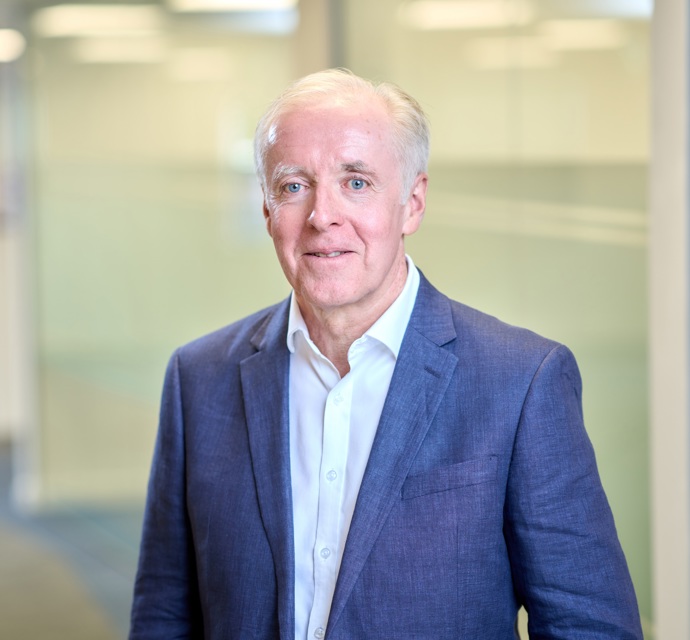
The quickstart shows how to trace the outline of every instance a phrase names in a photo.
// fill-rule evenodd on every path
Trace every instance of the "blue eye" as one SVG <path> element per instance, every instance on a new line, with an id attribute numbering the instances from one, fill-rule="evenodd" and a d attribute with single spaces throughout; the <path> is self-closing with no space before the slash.
<path id="1" fill-rule="evenodd" d="M 287 190 L 292 193 L 296 193 L 300 191 L 302 186 L 301 184 L 297 183 L 291 183 L 286 186 Z"/>
<path id="2" fill-rule="evenodd" d="M 360 190 L 364 188 L 366 184 L 364 180 L 362 179 L 355 178 L 350 180 L 350 184 L 353 190 Z"/>

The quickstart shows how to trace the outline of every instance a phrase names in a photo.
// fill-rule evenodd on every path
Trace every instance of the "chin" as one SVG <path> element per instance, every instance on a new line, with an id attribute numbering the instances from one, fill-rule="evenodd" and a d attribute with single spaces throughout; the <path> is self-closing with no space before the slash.
<path id="1" fill-rule="evenodd" d="M 333 310 L 338 308 L 347 306 L 357 301 L 356 295 L 347 295 L 340 291 L 320 291 L 307 295 L 301 297 L 310 305 L 315 308 L 323 310 Z"/>

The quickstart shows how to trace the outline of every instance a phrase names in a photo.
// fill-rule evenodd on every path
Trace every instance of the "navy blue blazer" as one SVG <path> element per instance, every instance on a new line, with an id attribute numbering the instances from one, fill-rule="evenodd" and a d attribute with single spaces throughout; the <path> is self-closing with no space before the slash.
<path id="1" fill-rule="evenodd" d="M 530 638 L 642 639 L 635 595 L 582 419 L 580 376 L 573 356 L 565 347 L 449 300 L 422 278 L 418 297 L 404 338 L 357 501 L 335 590 L 326 640 L 442 639 L 505 640 L 515 638 L 516 613 L 521 605 L 528 609 Z M 294 559 L 288 430 L 289 353 L 286 346 L 287 300 L 177 350 L 166 373 L 159 430 L 150 480 L 132 614 L 131 640 L 180 638 L 282 640 L 294 639 Z"/>

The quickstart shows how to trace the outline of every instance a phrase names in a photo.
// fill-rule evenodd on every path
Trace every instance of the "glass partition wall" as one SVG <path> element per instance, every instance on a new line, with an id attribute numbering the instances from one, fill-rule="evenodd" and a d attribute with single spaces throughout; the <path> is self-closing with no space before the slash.
<path id="1" fill-rule="evenodd" d="M 433 122 L 430 190 L 425 223 L 407 247 L 418 265 L 440 289 L 461 301 L 564 342 L 573 349 L 583 372 L 585 415 L 647 625 L 651 617 L 647 441 L 646 290 L 648 119 L 648 13 L 642 3 L 564 0 L 304 1 L 265 13 L 184 11 L 183 3 L 31 7 L 26 61 L 33 166 L 31 183 L 39 416 L 33 435 L 28 460 L 31 491 L 17 484 L 18 499 L 56 508 L 71 504 L 142 504 L 155 431 L 158 399 L 166 360 L 176 346 L 284 297 L 288 291 L 263 226 L 260 194 L 252 173 L 251 140 L 254 124 L 267 103 L 293 78 L 330 65 L 345 65 L 361 75 L 397 82 L 420 100 Z"/>
<path id="2" fill-rule="evenodd" d="M 211 19 L 172 19 L 163 20 L 155 34 L 136 36 L 36 38 L 34 68 L 36 171 L 35 204 L 41 411 L 41 500 L 53 503 L 109 498 L 139 498 L 146 485 L 162 372 L 173 347 L 287 294 L 262 223 L 260 194 L 253 178 L 251 146 L 252 126 L 274 93 L 293 76 L 290 33 L 265 33 L 218 26 Z"/>

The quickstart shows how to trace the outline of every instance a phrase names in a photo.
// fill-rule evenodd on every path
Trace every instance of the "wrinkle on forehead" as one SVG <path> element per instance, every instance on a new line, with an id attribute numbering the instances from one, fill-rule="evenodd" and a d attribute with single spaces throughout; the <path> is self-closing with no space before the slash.
<path id="1" fill-rule="evenodd" d="M 363 96 L 356 96 L 356 99 L 334 99 L 324 100 L 315 104 L 309 103 L 295 104 L 279 114 L 270 126 L 266 138 L 268 148 L 277 143 L 280 132 L 285 122 L 295 116 L 308 119 L 310 113 L 329 112 L 351 117 L 368 119 L 373 118 L 382 120 L 389 128 L 392 123 L 392 117 L 387 105 L 383 100 L 377 99 L 370 101 L 365 100 Z"/>

